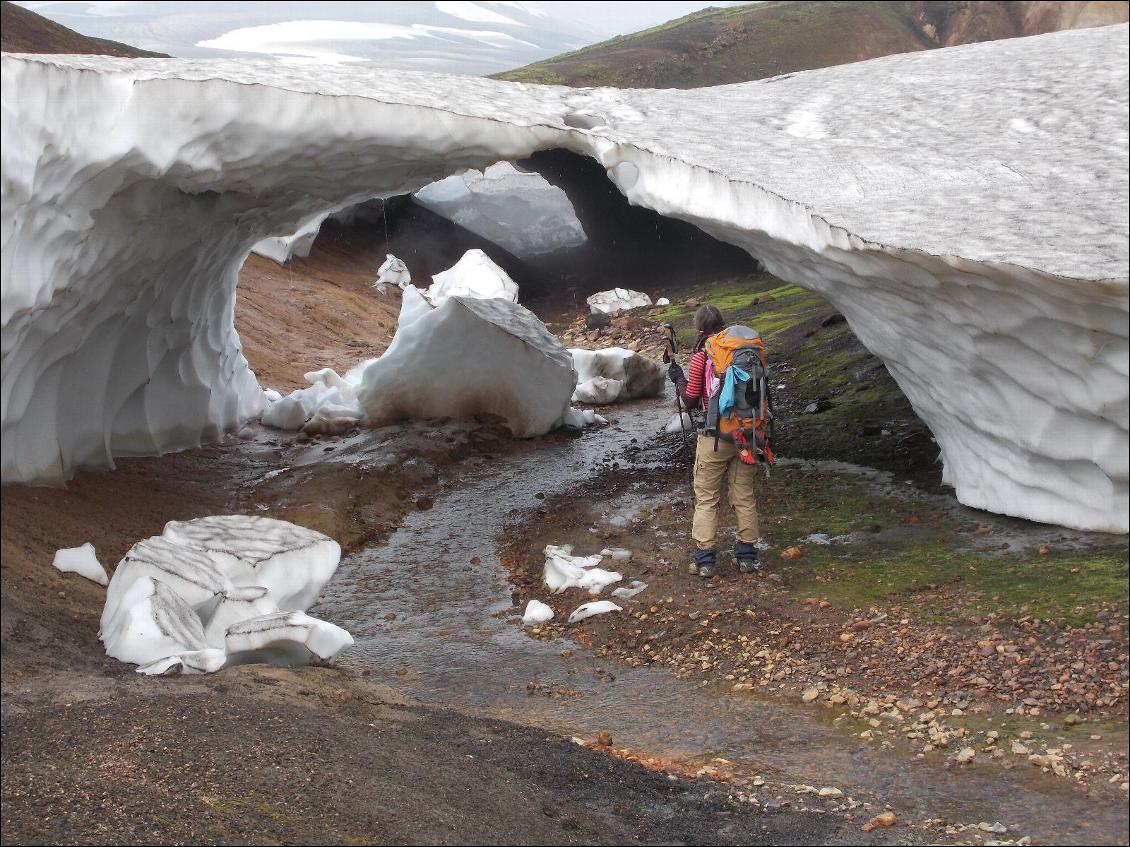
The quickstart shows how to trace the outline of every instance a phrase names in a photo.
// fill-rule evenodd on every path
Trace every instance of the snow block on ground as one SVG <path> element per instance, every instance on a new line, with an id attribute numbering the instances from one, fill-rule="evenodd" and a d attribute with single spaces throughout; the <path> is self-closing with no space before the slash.
<path id="1" fill-rule="evenodd" d="M 337 542 L 324 534 L 289 522 L 260 516 L 225 515 L 204 517 L 188 521 L 169 521 L 163 531 L 163 537 L 180 546 L 204 553 L 214 561 L 232 586 L 264 587 L 279 610 L 305 610 L 315 601 L 336 570 L 342 550 Z"/>
<path id="2" fill-rule="evenodd" d="M 651 306 L 652 302 L 650 296 L 645 293 L 623 288 L 615 288 L 591 295 L 585 300 L 593 314 L 600 313 L 611 314 L 635 308 Z"/>
<path id="3" fill-rule="evenodd" d="M 397 420 L 486 416 L 501 419 L 516 437 L 540 436 L 560 425 L 576 382 L 569 353 L 531 312 L 507 300 L 453 296 L 429 311 L 414 305 L 410 324 L 401 323 L 387 351 L 365 369 L 357 396 L 370 424 Z"/>
<path id="4" fill-rule="evenodd" d="M 552 593 L 560 593 L 570 588 L 580 588 L 592 594 L 598 594 L 607 586 L 622 579 L 622 574 L 597 567 L 601 562 L 603 557 L 599 554 L 584 557 L 572 556 L 570 549 L 550 545 L 545 548 L 546 557 L 543 574 L 544 583 Z"/>
<path id="5" fill-rule="evenodd" d="M 318 532 L 282 521 L 258 516 L 229 515 L 168 522 L 163 534 L 135 544 L 117 567 L 108 587 L 99 633 L 109 656 L 140 665 L 138 672 L 149 675 L 214 672 L 230 659 L 229 638 L 236 632 L 237 663 L 275 660 L 288 664 L 329 658 L 353 640 L 343 629 L 302 614 L 318 596 L 338 566 L 340 548 L 336 541 Z"/>
<path id="6" fill-rule="evenodd" d="M 54 567 L 64 573 L 73 572 L 104 586 L 108 585 L 109 581 L 104 568 L 97 559 L 93 544 L 87 542 L 79 547 L 62 549 L 56 551 L 53 562 Z"/>
<path id="7" fill-rule="evenodd" d="M 427 298 L 434 306 L 438 306 L 451 297 L 458 296 L 487 299 L 500 298 L 516 304 L 518 300 L 519 288 L 504 270 L 491 260 L 481 249 L 467 250 L 454 266 L 433 276 L 433 283 L 426 291 Z"/>
<path id="8" fill-rule="evenodd" d="M 381 287 L 392 283 L 403 290 L 411 281 L 410 272 L 403 261 L 390 253 L 378 269 L 378 278 L 374 286 Z"/>
<path id="9" fill-rule="evenodd" d="M 531 599 L 528 604 L 523 615 L 522 622 L 525 626 L 547 622 L 555 616 L 552 608 L 546 604 L 536 599 Z"/>
<path id="10" fill-rule="evenodd" d="M 577 374 L 577 386 L 572 397 L 573 402 L 606 405 L 614 402 L 661 395 L 665 389 L 666 369 L 657 362 L 636 352 L 625 348 L 614 347 L 595 351 L 573 348 L 569 349 Z"/>
<path id="11" fill-rule="evenodd" d="M 606 600 L 588 602 L 580 606 L 571 613 L 568 619 L 568 623 L 575 623 L 593 616 L 614 612 L 622 611 L 621 607 L 610 601 Z"/>
<path id="12" fill-rule="evenodd" d="M 226 636 L 226 648 L 229 666 L 257 662 L 266 662 L 279 665 L 302 665 L 317 661 L 328 661 L 353 643 L 353 638 L 342 628 L 298 611 L 277 613 L 242 621 L 229 627 Z"/>

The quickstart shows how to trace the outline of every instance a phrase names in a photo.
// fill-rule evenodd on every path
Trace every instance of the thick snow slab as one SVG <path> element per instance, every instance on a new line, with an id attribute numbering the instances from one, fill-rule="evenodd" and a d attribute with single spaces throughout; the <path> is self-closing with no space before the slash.
<path id="1" fill-rule="evenodd" d="M 427 289 L 427 298 L 433 305 L 438 306 L 451 297 L 458 296 L 488 299 L 500 298 L 517 304 L 519 288 L 505 271 L 490 259 L 482 250 L 473 249 L 466 252 L 455 265 L 447 270 L 433 276 L 433 284 Z"/>
<path id="2" fill-rule="evenodd" d="M 81 467 L 112 466 L 114 456 L 162 453 L 216 439 L 261 412 L 264 398 L 242 355 L 232 320 L 238 267 L 263 237 L 295 232 L 313 216 L 369 198 L 409 192 L 449 175 L 558 146 L 593 156 L 631 202 L 686 221 L 751 252 L 774 274 L 825 295 L 886 365 L 937 439 L 948 479 L 963 503 L 1034 519 L 1120 532 L 1130 529 L 1128 286 L 1128 29 L 1124 24 L 916 53 L 712 89 L 653 91 L 554 88 L 350 66 L 305 68 L 266 63 L 4 55 L 0 96 L 5 115 L 2 133 L 2 477 L 5 482 L 63 480 Z"/>
<path id="3" fill-rule="evenodd" d="M 577 374 L 577 386 L 572 397 L 573 402 L 603 405 L 620 401 L 663 394 L 667 370 L 659 363 L 631 350 L 615 347 L 597 351 L 569 348 Z"/>
<path id="4" fill-rule="evenodd" d="M 416 202 L 472 232 L 502 247 L 514 255 L 523 258 L 579 246 L 586 241 L 586 235 L 564 190 L 550 184 L 539 174 L 520 171 L 508 162 L 498 162 L 481 171 L 473 170 L 446 178 L 424 187 L 413 196 Z"/>
<path id="5" fill-rule="evenodd" d="M 453 296 L 433 310 L 413 305 L 407 290 L 400 326 L 388 350 L 365 369 L 357 395 L 370 423 L 410 419 L 492 416 L 501 419 L 516 437 L 543 435 L 561 424 L 576 380 L 569 353 L 531 312 L 508 300 Z M 410 308 L 409 323 L 403 319 Z"/>
<path id="6" fill-rule="evenodd" d="M 644 293 L 624 288 L 615 288 L 591 295 L 585 300 L 593 314 L 600 313 L 611 314 L 635 308 L 651 306 L 652 302 L 650 296 Z"/>
<path id="7" fill-rule="evenodd" d="M 337 567 L 341 552 L 337 542 L 322 534 L 287 522 L 262 517 L 233 515 L 168 522 L 163 534 L 135 544 L 118 566 L 109 585 L 99 633 L 109 656 L 140 665 L 137 671 L 150 675 L 214 672 L 227 664 L 266 661 L 295 664 L 328 659 L 353 642 L 348 633 L 335 625 L 309 617 L 302 613 L 317 597 Z"/>
<path id="8" fill-rule="evenodd" d="M 108 578 L 104 569 L 97 558 L 93 544 L 87 542 L 79 547 L 56 550 L 53 562 L 54 567 L 62 572 L 73 572 L 104 586 L 108 585 Z"/>

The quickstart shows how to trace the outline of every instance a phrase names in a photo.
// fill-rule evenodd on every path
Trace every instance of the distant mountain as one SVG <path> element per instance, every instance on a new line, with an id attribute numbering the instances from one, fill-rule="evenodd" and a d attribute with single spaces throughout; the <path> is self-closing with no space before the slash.
<path id="1" fill-rule="evenodd" d="M 26 3 L 59 23 L 91 35 L 123 41 L 184 58 L 260 58 L 271 56 L 290 61 L 377 61 L 385 67 L 473 74 L 493 73 L 589 44 L 602 36 L 584 23 L 520 2 L 328 2 L 183 2 L 144 2 L 112 4 L 67 0 L 63 2 Z"/>
<path id="2" fill-rule="evenodd" d="M 0 5 L 0 49 L 9 52 L 36 53 L 62 53 L 117 56 L 122 57 L 161 57 L 165 54 L 151 52 L 106 39 L 88 37 L 67 28 L 26 9 L 5 0 Z"/>
<path id="3" fill-rule="evenodd" d="M 889 2 L 766 2 L 726 8 L 711 8 L 638 33 L 623 36 L 494 76 L 500 79 L 549 84 L 657 88 L 693 88 L 761 79 L 786 73 L 848 63 L 899 53 L 1125 22 L 1128 18 L 1127 2 L 988 2 L 893 0 Z"/>

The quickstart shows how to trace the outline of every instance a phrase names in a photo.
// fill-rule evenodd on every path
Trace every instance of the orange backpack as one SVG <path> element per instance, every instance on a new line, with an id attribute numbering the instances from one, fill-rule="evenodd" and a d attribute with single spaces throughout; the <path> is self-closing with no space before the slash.
<path id="1" fill-rule="evenodd" d="M 767 375 L 764 345 L 758 333 L 749 327 L 735 326 L 723 330 L 707 339 L 704 348 L 708 358 L 706 433 L 715 435 L 715 440 L 722 439 L 733 442 L 741 461 L 747 464 L 762 462 L 771 465 L 775 461 L 771 445 L 773 413 Z"/>

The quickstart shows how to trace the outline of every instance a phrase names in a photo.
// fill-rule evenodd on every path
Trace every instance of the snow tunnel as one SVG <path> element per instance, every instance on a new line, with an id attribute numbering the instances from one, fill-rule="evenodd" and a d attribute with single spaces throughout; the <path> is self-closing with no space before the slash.
<path id="1" fill-rule="evenodd" d="M 373 198 L 404 195 L 457 173 L 558 149 L 590 157 L 630 203 L 685 222 L 760 259 L 775 276 L 817 291 L 843 313 L 861 342 L 879 356 L 938 441 L 946 480 L 966 505 L 1051 523 L 1123 533 L 1128 530 L 1127 26 L 1114 26 L 911 54 L 720 88 L 688 91 L 577 90 L 351 67 L 288 67 L 270 63 L 3 56 L 2 433 L 4 482 L 59 482 L 83 468 L 112 467 L 114 456 L 155 454 L 211 441 L 258 414 L 264 400 L 233 327 L 237 272 L 252 247 L 268 237 L 292 234 L 320 216 Z"/>

